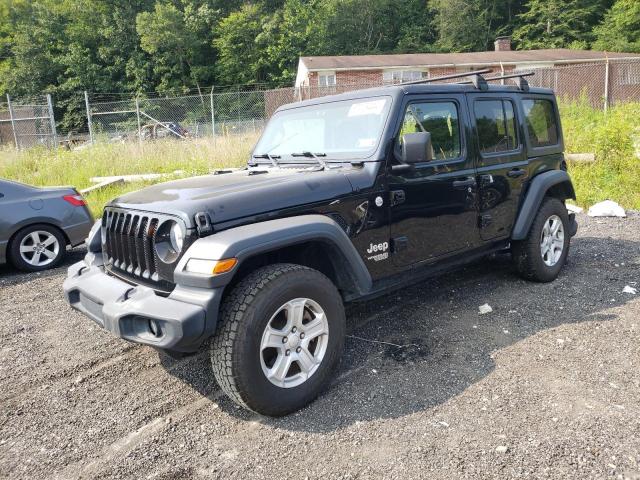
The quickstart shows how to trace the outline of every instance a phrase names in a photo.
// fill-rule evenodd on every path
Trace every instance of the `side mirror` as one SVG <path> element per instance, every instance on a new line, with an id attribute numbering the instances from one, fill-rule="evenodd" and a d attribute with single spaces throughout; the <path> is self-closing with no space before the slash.
<path id="1" fill-rule="evenodd" d="M 428 132 L 405 133 L 402 138 L 402 162 L 406 164 L 410 164 L 426 162 L 433 160 L 431 134 Z"/>

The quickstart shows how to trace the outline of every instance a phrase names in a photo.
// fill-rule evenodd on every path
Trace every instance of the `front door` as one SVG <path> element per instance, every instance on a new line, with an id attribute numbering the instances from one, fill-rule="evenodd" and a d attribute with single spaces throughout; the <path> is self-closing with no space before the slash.
<path id="1" fill-rule="evenodd" d="M 476 93 L 468 95 L 469 109 L 474 127 L 474 138 L 477 168 L 477 180 L 479 191 L 480 233 L 483 240 L 491 240 L 509 237 L 516 217 L 523 184 L 528 176 L 528 166 L 527 157 L 522 140 L 524 133 L 521 128 L 522 122 L 518 122 L 518 103 L 513 95 L 505 94 Z"/>
<path id="2" fill-rule="evenodd" d="M 472 157 L 468 154 L 467 141 L 470 131 L 464 95 L 431 95 L 409 97 L 404 108 L 393 154 L 398 158 L 403 134 L 424 131 L 430 132 L 433 146 L 433 160 L 413 165 L 411 169 L 389 173 L 389 178 L 392 246 L 396 265 L 401 266 L 427 261 L 434 261 L 447 255 L 472 248 L 480 244 L 477 222 L 476 176 Z"/>

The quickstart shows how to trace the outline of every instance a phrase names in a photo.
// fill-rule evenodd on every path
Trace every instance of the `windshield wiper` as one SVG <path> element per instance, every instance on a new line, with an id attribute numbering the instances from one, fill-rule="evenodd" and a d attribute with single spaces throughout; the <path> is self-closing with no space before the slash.
<path id="1" fill-rule="evenodd" d="M 327 169 L 327 165 L 325 161 L 321 158 L 319 157 L 327 157 L 326 153 L 315 153 L 308 151 L 303 151 L 305 152 L 295 153 L 291 153 L 292 158 L 293 157 L 301 157 L 314 158 L 323 169 Z"/>
<path id="2" fill-rule="evenodd" d="M 279 167 L 279 162 L 278 164 L 277 159 L 279 159 L 282 157 L 279 155 L 271 155 L 267 153 L 263 154 L 257 154 L 253 155 L 253 158 L 259 159 L 261 158 L 270 160 L 274 167 Z"/>

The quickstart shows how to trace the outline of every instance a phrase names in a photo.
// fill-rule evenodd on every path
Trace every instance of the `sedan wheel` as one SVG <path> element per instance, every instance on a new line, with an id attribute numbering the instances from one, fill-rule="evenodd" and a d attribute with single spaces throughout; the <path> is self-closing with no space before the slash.
<path id="1" fill-rule="evenodd" d="M 16 268 L 26 271 L 39 271 L 54 267 L 60 263 L 66 252 L 66 243 L 65 238 L 60 230 L 50 225 L 42 224 L 37 224 L 26 227 L 15 234 L 11 241 L 9 248 L 9 259 Z"/>
<path id="2" fill-rule="evenodd" d="M 42 230 L 36 230 L 25 236 L 21 240 L 19 249 L 21 258 L 28 264 L 34 267 L 44 267 L 50 264 L 55 260 L 59 253 L 61 246 L 59 241 L 52 233 Z"/>

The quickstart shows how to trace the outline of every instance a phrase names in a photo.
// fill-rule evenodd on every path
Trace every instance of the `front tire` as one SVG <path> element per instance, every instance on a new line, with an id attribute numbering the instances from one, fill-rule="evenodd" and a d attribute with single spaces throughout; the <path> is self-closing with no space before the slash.
<path id="1" fill-rule="evenodd" d="M 565 205 L 559 200 L 548 196 L 543 202 L 530 228 L 528 235 L 524 240 L 512 242 L 512 257 L 518 272 L 524 279 L 540 282 L 550 282 L 556 279 L 566 261 L 570 245 L 569 217 Z"/>
<path id="2" fill-rule="evenodd" d="M 221 322 L 211 344 L 211 359 L 215 378 L 224 392 L 237 403 L 260 414 L 275 416 L 285 415 L 303 407 L 312 401 L 326 388 L 339 362 L 344 343 L 345 329 L 345 315 L 341 297 L 333 283 L 320 272 L 303 266 L 291 264 L 274 264 L 254 271 L 236 285 L 224 302 L 221 311 Z"/>

